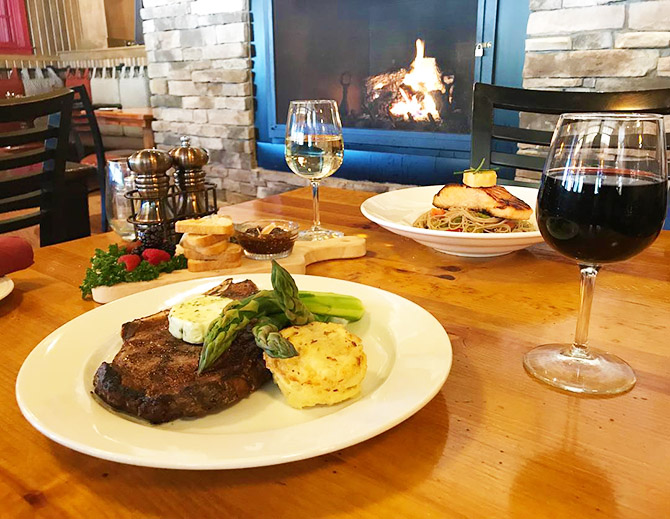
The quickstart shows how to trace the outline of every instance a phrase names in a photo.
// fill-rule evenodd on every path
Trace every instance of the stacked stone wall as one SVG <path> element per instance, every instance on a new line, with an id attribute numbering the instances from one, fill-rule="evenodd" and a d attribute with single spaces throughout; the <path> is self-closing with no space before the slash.
<path id="1" fill-rule="evenodd" d="M 605 92 L 670 88 L 670 0 L 530 0 L 531 13 L 528 21 L 523 86 L 528 89 Z M 555 117 L 521 114 L 521 125 L 530 128 L 552 130 L 556 121 Z M 543 155 L 547 150 L 523 146 L 521 153 Z M 540 174 L 529 172 L 518 172 L 518 177 L 526 179 L 538 179 Z"/>

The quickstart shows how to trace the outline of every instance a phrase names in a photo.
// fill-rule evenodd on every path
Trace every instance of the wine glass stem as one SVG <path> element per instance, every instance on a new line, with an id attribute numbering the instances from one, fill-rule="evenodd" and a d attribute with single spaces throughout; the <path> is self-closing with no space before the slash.
<path id="1" fill-rule="evenodd" d="M 313 229 L 318 229 L 321 223 L 320 221 L 319 198 L 319 181 L 311 181 L 312 190 L 313 208 Z"/>
<path id="2" fill-rule="evenodd" d="M 574 342 L 567 355 L 582 358 L 590 358 L 590 353 L 587 346 L 588 338 L 588 332 L 592 303 L 596 277 L 600 267 L 591 265 L 580 265 L 580 307 Z"/>

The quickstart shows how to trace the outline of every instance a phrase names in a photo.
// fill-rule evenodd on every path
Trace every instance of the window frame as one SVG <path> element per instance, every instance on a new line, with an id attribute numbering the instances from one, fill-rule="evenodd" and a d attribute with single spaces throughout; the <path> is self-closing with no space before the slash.
<path id="1" fill-rule="evenodd" d="M 6 0 L 7 4 L 8 17 L 12 33 L 16 40 L 4 43 L 0 41 L 0 53 L 9 54 L 33 54 L 33 48 L 28 24 L 26 8 L 24 0 Z"/>

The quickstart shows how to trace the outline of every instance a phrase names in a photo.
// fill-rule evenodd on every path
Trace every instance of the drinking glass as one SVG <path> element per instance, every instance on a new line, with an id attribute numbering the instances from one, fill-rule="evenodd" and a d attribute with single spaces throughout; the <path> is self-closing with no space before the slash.
<path id="1" fill-rule="evenodd" d="M 134 180 L 134 175 L 127 163 L 127 158 L 115 159 L 107 161 L 106 170 L 106 217 L 110 227 L 124 240 L 131 241 L 135 239 L 134 226 L 126 220 L 132 215 L 130 201 L 125 198 L 125 194 L 135 189 Z"/>
<path id="2" fill-rule="evenodd" d="M 529 351 L 524 358 L 524 367 L 531 375 L 552 386 L 572 392 L 595 395 L 612 395 L 627 391 L 635 384 L 635 375 L 631 367 L 617 356 L 587 347 L 588 327 L 596 276 L 602 264 L 626 260 L 646 249 L 659 235 L 665 218 L 667 199 L 667 180 L 663 116 L 643 114 L 591 114 L 565 114 L 560 117 L 554 132 L 538 195 L 537 210 L 538 226 L 546 242 L 561 254 L 576 261 L 581 269 L 580 308 L 573 344 L 546 344 Z"/>
<path id="3" fill-rule="evenodd" d="M 343 149 L 342 128 L 337 103 L 332 100 L 309 100 L 305 101 L 291 101 L 289 108 L 286 128 L 285 157 L 290 169 L 299 176 L 309 180 L 312 187 L 313 209 L 313 224 L 310 229 L 299 233 L 298 240 L 309 241 L 341 237 L 343 233 L 321 227 L 319 211 L 319 182 L 339 169 L 343 159 Z"/>

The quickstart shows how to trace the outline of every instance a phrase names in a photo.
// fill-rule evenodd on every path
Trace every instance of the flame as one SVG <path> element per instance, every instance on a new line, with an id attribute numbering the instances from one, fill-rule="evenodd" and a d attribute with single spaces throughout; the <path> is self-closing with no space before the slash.
<path id="1" fill-rule="evenodd" d="M 409 72 L 401 69 L 402 78 L 398 87 L 399 95 L 390 107 L 389 111 L 393 116 L 400 117 L 406 120 L 427 121 L 440 121 L 440 116 L 435 96 L 447 92 L 442 75 L 435 58 L 431 57 L 425 57 L 425 45 L 423 40 L 416 39 L 416 55 L 410 66 Z M 379 90 L 385 87 L 394 79 L 398 79 L 396 74 L 383 74 L 374 78 L 374 89 Z"/>
<path id="2" fill-rule="evenodd" d="M 424 57 L 424 42 L 417 38 L 416 45 L 416 56 L 410 67 L 410 71 L 405 77 L 403 83 L 418 92 L 429 92 L 438 91 L 443 94 L 447 91 L 442 81 L 442 76 L 435 59 L 431 57 Z"/>

